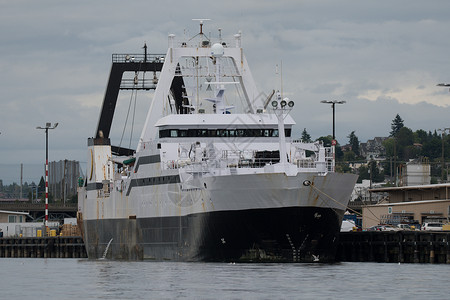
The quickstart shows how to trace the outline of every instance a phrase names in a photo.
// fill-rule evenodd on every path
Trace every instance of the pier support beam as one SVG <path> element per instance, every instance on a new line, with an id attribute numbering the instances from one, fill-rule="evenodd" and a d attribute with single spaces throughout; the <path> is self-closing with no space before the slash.
<path id="1" fill-rule="evenodd" d="M 430 247 L 429 256 L 429 261 L 432 265 L 435 261 L 435 252 L 433 242 L 430 242 L 430 244 L 429 249 Z"/>

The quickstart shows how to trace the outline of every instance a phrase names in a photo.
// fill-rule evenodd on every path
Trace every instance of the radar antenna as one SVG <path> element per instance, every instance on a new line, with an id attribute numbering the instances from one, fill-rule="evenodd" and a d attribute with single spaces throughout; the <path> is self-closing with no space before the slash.
<path id="1" fill-rule="evenodd" d="M 199 21 L 200 25 L 200 33 L 198 34 L 203 35 L 203 22 L 205 21 L 209 21 L 212 19 L 191 19 L 194 21 Z"/>

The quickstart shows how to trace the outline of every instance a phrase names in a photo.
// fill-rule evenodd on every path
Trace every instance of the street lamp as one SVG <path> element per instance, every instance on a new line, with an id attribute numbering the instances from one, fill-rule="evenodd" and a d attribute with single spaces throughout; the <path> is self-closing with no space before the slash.
<path id="1" fill-rule="evenodd" d="M 435 86 L 444 87 L 450 87 L 450 84 L 442 83 L 440 83 Z"/>
<path id="2" fill-rule="evenodd" d="M 333 169 L 334 171 L 335 163 L 335 148 L 336 144 L 335 135 L 335 105 L 338 104 L 342 104 L 346 103 L 346 101 L 342 101 L 334 100 L 333 101 L 327 100 L 322 100 L 321 103 L 330 104 L 331 104 L 333 112 L 333 128 L 332 143 L 333 161 Z"/>
<path id="3" fill-rule="evenodd" d="M 342 101 L 334 100 L 333 101 L 327 100 L 322 100 L 321 103 L 331 104 L 333 112 L 333 142 L 336 143 L 334 142 L 335 138 L 335 104 L 342 104 L 346 103 L 346 101 Z"/>
<path id="4" fill-rule="evenodd" d="M 48 225 L 48 130 L 51 129 L 55 129 L 58 125 L 58 123 L 54 123 L 53 127 L 52 128 L 51 123 L 47 122 L 44 128 L 39 126 L 35 128 L 37 129 L 41 129 L 45 130 L 46 140 L 46 156 L 45 175 L 45 223 L 46 231 L 47 233 Z"/>

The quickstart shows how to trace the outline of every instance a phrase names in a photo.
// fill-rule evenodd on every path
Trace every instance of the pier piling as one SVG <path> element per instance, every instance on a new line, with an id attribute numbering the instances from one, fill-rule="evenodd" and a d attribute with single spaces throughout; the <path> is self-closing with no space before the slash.
<path id="1" fill-rule="evenodd" d="M 450 263 L 450 246 L 449 244 L 450 232 L 410 231 L 366 231 L 362 232 L 344 232 L 340 234 L 340 239 L 336 259 L 338 261 L 342 261 L 387 262 L 392 263 L 396 262 L 405 263 Z"/>
<path id="2" fill-rule="evenodd" d="M 0 238 L 0 257 L 25 258 L 86 258 L 87 256 L 82 238 L 78 236 L 57 236 L 55 237 L 10 237 Z"/>

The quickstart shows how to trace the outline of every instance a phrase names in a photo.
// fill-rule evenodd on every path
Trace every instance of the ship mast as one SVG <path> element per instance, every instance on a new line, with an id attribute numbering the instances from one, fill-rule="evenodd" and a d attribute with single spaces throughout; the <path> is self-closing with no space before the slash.
<path id="1" fill-rule="evenodd" d="M 272 107 L 276 116 L 278 120 L 278 124 L 280 151 L 280 164 L 284 165 L 288 163 L 287 161 L 287 157 L 286 142 L 285 133 L 284 120 L 288 114 L 292 109 L 294 105 L 294 101 L 291 101 L 287 98 L 282 99 L 280 92 L 278 90 L 276 98 L 277 99 L 272 101 Z"/>

